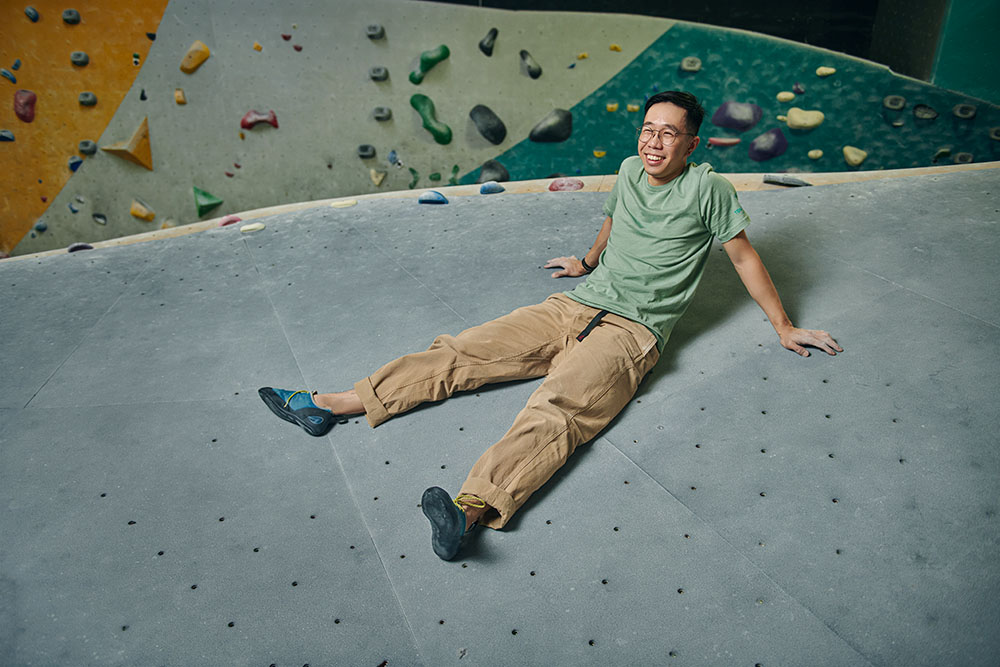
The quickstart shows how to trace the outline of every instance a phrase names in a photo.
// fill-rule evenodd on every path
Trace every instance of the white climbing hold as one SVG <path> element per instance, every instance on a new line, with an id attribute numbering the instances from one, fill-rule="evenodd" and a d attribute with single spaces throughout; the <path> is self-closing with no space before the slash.
<path id="1" fill-rule="evenodd" d="M 330 206 L 334 208 L 346 208 L 351 207 L 357 205 L 357 200 L 353 199 L 346 200 L 338 200 L 331 203 Z"/>
<path id="2" fill-rule="evenodd" d="M 266 225 L 263 223 L 258 222 L 240 226 L 240 233 L 248 233 L 258 231 L 265 229 Z"/>

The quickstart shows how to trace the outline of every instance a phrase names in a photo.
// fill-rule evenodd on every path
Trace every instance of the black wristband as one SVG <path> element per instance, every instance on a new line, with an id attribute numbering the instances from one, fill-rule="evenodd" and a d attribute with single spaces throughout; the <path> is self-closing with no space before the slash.
<path id="1" fill-rule="evenodd" d="M 596 267 L 597 266 L 590 266 L 586 261 L 585 256 L 580 260 L 584 269 L 587 273 L 591 273 Z"/>

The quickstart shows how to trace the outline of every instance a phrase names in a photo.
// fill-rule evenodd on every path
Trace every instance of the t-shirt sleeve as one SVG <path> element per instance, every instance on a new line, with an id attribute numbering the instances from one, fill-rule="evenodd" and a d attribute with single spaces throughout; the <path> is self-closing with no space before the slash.
<path id="1" fill-rule="evenodd" d="M 704 222 L 711 233 L 721 242 L 729 241 L 749 225 L 750 218 L 739 202 L 735 188 L 727 179 L 713 171 L 708 171 L 702 182 L 700 207 Z"/>
<path id="2" fill-rule="evenodd" d="M 625 163 L 623 162 L 619 169 L 618 175 L 612 190 L 604 204 L 603 210 L 606 216 L 613 217 L 613 216 L 618 200 L 621 180 L 625 177 Z"/>

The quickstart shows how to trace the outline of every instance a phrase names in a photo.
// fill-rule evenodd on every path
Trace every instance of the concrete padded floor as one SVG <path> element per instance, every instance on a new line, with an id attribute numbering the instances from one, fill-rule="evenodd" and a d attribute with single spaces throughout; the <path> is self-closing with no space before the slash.
<path id="1" fill-rule="evenodd" d="M 1000 650 L 1000 569 L 998 412 L 1000 299 L 996 291 L 997 171 L 988 170 L 740 195 L 753 220 L 749 231 L 796 324 L 832 331 L 847 352 L 802 359 L 783 349 L 718 247 L 697 296 L 655 369 L 626 410 L 527 504 L 505 531 L 480 531 L 458 561 L 447 564 L 434 557 L 418 502 L 424 487 L 440 484 L 454 493 L 481 452 L 501 436 L 538 381 L 493 386 L 414 411 L 374 429 L 354 418 L 316 439 L 271 415 L 255 395 L 259 385 L 342 390 L 392 358 L 575 284 L 539 267 L 551 256 L 586 251 L 600 226 L 603 193 L 565 193 L 455 197 L 447 206 L 419 206 L 412 200 L 365 200 L 350 209 L 321 207 L 265 218 L 266 230 L 242 235 L 233 227 L 173 239 L 52 257 L 0 262 L 0 503 L 0 663 L 7 665 L 619 665 L 994 665 Z"/>

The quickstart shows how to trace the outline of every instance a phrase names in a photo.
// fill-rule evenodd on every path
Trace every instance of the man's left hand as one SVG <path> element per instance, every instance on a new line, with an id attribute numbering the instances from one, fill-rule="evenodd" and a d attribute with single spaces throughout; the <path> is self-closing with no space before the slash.
<path id="1" fill-rule="evenodd" d="M 803 346 L 807 345 L 823 351 L 834 357 L 837 352 L 843 352 L 843 348 L 824 330 L 815 330 L 801 329 L 793 327 L 778 334 L 782 346 L 804 357 L 810 356 L 810 352 Z"/>

